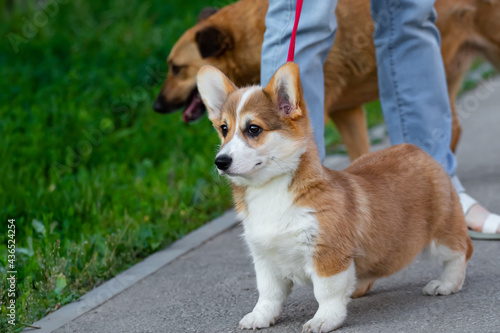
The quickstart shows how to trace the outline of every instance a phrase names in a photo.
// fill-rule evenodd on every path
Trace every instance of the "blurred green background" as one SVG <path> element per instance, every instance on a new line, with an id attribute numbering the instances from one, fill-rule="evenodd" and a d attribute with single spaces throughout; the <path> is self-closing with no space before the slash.
<path id="1" fill-rule="evenodd" d="M 231 206 L 230 187 L 216 173 L 212 164 L 219 139 L 207 119 L 188 125 L 182 123 L 181 114 L 161 115 L 152 112 L 152 105 L 166 74 L 165 59 L 171 47 L 185 29 L 195 24 L 198 13 L 205 6 L 223 7 L 232 1 L 162 1 L 158 0 L 60 1 L 0 0 L 1 15 L 0 68 L 0 262 L 1 332 L 16 331 L 66 304 L 150 254 L 218 215 Z M 7 278 L 7 219 L 16 219 L 17 319 L 15 328 L 6 323 Z M 339 135 L 330 123 L 326 132 L 330 152 L 339 149 Z M 369 125 L 373 126 L 382 122 L 379 104 L 368 104 Z"/>
<path id="2" fill-rule="evenodd" d="M 214 152 L 219 140 L 207 119 L 191 125 L 184 125 L 180 113 L 164 116 L 152 112 L 152 104 L 166 74 L 165 59 L 172 45 L 185 29 L 194 24 L 199 11 L 207 5 L 207 1 L 86 1 L 77 0 L 53 2 L 27 1 L 1 2 L 0 83 L 0 173 L 1 177 L 0 196 L 0 292 L 2 304 L 6 302 L 7 219 L 16 218 L 17 272 L 17 301 L 18 323 L 30 323 L 76 298 L 154 251 L 163 247 L 221 213 L 231 205 L 230 188 L 218 176 L 213 167 Z M 6 308 L 2 305 L 0 332 L 11 328 L 5 322 Z M 26 31 L 30 37 L 19 41 L 13 34 L 24 38 Z M 48 6 L 41 12 L 40 2 Z"/>

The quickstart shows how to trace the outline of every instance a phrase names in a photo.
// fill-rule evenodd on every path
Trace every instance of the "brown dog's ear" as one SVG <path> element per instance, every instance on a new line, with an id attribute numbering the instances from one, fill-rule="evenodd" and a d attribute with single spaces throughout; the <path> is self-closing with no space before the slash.
<path id="1" fill-rule="evenodd" d="M 286 116 L 293 120 L 300 118 L 305 112 L 305 103 L 302 103 L 303 96 L 298 65 L 292 62 L 288 62 L 277 70 L 264 90 L 273 100 L 277 106 L 278 109 Z M 303 106 L 304 110 L 303 111 L 301 106 Z"/>
<path id="2" fill-rule="evenodd" d="M 199 71 L 197 75 L 197 87 L 201 97 L 206 107 L 207 107 L 209 119 L 213 122 L 215 120 L 220 118 L 222 106 L 230 93 L 236 90 L 236 86 L 219 70 L 213 66 L 205 65 Z"/>
<path id="3" fill-rule="evenodd" d="M 206 19 L 219 11 L 219 9 L 215 7 L 204 7 L 206 8 L 202 9 L 198 16 L 198 17 L 197 21 L 198 23 Z"/>
<path id="4" fill-rule="evenodd" d="M 231 49 L 233 45 L 233 41 L 231 36 L 227 33 L 220 30 L 214 27 L 208 27 L 204 28 L 196 33 L 195 40 L 198 46 L 198 48 L 203 59 L 204 58 L 218 56 L 225 52 L 226 50 Z"/>

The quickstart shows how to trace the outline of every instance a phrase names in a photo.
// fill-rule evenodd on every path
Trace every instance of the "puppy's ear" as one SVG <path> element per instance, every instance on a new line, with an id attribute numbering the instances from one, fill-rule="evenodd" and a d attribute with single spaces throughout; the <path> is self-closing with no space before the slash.
<path id="1" fill-rule="evenodd" d="M 195 40 L 198 46 L 199 51 L 202 57 L 203 58 L 219 56 L 225 52 L 233 47 L 233 41 L 231 36 L 226 32 L 214 27 L 208 26 L 198 31 L 195 36 Z"/>
<path id="2" fill-rule="evenodd" d="M 300 118 L 306 112 L 304 103 L 303 102 L 302 88 L 300 80 L 299 68 L 298 65 L 292 62 L 287 62 L 278 69 L 271 79 L 269 83 L 264 90 L 272 99 L 281 113 L 293 120 Z"/>
<path id="3" fill-rule="evenodd" d="M 206 19 L 214 14 L 218 12 L 219 9 L 214 7 L 204 7 L 206 8 L 202 9 L 198 16 L 197 21 L 198 23 Z"/>
<path id="4" fill-rule="evenodd" d="M 209 119 L 213 122 L 215 120 L 220 118 L 222 106 L 230 93 L 237 89 L 235 85 L 219 70 L 212 66 L 204 65 L 199 71 L 197 75 L 197 86 L 201 97 L 206 107 L 207 107 Z"/>

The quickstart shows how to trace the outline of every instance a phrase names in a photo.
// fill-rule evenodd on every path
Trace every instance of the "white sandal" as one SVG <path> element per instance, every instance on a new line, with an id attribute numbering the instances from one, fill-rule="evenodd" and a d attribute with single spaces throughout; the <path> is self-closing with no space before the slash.
<path id="1" fill-rule="evenodd" d="M 500 239 L 500 233 L 496 233 L 500 226 L 500 216 L 496 214 L 490 213 L 484 222 L 481 232 L 474 231 L 469 228 L 469 236 L 474 239 L 484 239 L 495 240 Z M 467 215 L 472 207 L 478 202 L 464 191 L 459 194 L 460 201 L 465 215 Z"/>

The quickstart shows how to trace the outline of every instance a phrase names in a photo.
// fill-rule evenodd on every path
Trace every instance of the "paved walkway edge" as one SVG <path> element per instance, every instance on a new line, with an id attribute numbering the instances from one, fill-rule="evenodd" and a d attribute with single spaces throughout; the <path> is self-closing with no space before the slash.
<path id="1" fill-rule="evenodd" d="M 41 329 L 26 328 L 22 332 L 33 332 L 40 333 L 51 332 L 61 327 L 67 323 L 88 312 L 97 307 L 134 284 L 157 271 L 161 268 L 188 252 L 198 247 L 205 242 L 230 228 L 234 226 L 238 223 L 234 209 L 231 209 L 222 215 L 190 233 L 166 248 L 149 256 L 142 261 L 123 272 L 82 296 L 79 300 L 71 303 L 67 305 L 34 323 L 33 326 L 41 327 Z"/>

